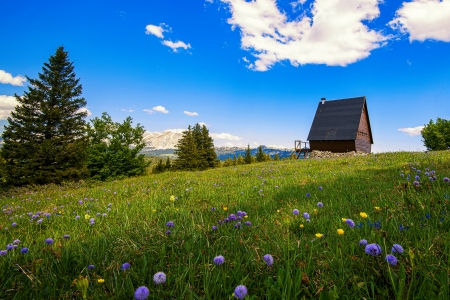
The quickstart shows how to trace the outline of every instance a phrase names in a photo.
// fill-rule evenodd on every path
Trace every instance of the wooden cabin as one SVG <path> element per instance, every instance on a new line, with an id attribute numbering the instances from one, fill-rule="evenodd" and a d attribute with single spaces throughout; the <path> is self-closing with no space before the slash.
<path id="1" fill-rule="evenodd" d="M 338 152 L 358 151 L 363 152 L 370 153 L 373 140 L 365 95 L 361 97 L 327 101 L 324 97 L 319 103 L 317 109 L 308 137 L 309 144 L 311 150 Z"/>

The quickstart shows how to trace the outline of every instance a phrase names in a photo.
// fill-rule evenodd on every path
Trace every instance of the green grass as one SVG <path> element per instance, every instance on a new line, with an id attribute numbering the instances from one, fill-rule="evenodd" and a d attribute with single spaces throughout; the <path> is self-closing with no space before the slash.
<path id="1" fill-rule="evenodd" d="M 172 172 L 105 183 L 89 182 L 11 191 L 0 200 L 2 211 L 0 218 L 0 251 L 16 239 L 21 240 L 17 248 L 0 257 L 0 299 L 70 299 L 82 297 L 73 281 L 80 276 L 89 276 L 88 299 L 132 299 L 135 288 L 145 285 L 150 289 L 149 299 L 232 299 L 235 286 L 242 284 L 248 288 L 246 299 L 448 299 L 449 292 L 450 220 L 450 183 L 444 182 L 443 177 L 450 177 L 450 151 L 423 153 L 389 153 L 331 160 L 304 160 L 271 162 L 196 172 Z M 221 225 L 214 232 L 211 226 L 238 210 L 245 211 L 252 226 L 243 226 L 240 230 L 233 227 L 236 221 Z M 374 257 L 368 255 L 359 244 L 361 238 L 382 246 L 382 255 Z M 396 255 L 399 264 L 391 266 L 384 260 L 394 243 L 402 245 L 405 251 Z M 160 270 L 167 275 L 167 283 L 160 285 L 153 284 L 153 275 Z M 31 223 L 27 212 L 51 212 L 50 218 L 40 216 Z M 225 256 L 225 264 L 218 266 L 211 262 L 217 254 Z M 434 170 L 437 180 L 432 183 L 424 174 L 426 169 Z M 262 259 L 265 254 L 273 255 L 274 263 L 270 268 Z M 411 167 L 421 170 L 418 188 L 412 184 L 416 172 Z M 167 221 L 174 221 L 171 235 L 165 235 Z M 358 225 L 351 229 L 341 218 L 351 219 Z M 93 226 L 85 219 L 86 213 L 96 219 Z M 124 272 L 120 267 L 127 261 L 132 267 Z M 310 222 L 305 222 L 302 212 L 311 214 Z M 49 246 L 43 241 L 52 237 L 56 242 Z M 19 252 L 22 247 L 30 248 L 26 255 Z M 300 209 L 300 215 L 293 215 L 292 209 Z M 344 229 L 344 235 L 337 235 L 337 229 Z M 361 218 L 360 212 L 367 213 L 368 219 Z M 412 177 L 410 181 L 405 180 L 409 172 Z M 63 234 L 69 234 L 71 239 L 64 239 Z M 316 205 L 319 201 L 325 205 L 321 208 Z M 320 239 L 315 233 L 325 234 Z M 86 268 L 91 264 L 95 265 L 94 269 Z M 95 215 L 106 213 L 106 217 Z"/>

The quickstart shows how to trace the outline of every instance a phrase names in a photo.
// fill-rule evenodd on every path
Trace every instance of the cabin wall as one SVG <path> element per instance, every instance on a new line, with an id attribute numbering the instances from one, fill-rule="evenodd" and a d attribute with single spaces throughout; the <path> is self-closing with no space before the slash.
<path id="1" fill-rule="evenodd" d="M 370 134 L 368 117 L 366 112 L 365 105 L 364 106 L 361 115 L 360 121 L 357 134 L 355 143 L 356 147 L 356 151 L 359 151 L 369 153 L 371 152 L 371 138 Z"/>
<path id="2" fill-rule="evenodd" d="M 309 141 L 310 147 L 311 150 L 322 151 L 327 151 L 341 153 L 351 151 L 356 151 L 355 141 L 353 140 L 342 140 L 328 141 L 324 140 L 326 141 Z"/>

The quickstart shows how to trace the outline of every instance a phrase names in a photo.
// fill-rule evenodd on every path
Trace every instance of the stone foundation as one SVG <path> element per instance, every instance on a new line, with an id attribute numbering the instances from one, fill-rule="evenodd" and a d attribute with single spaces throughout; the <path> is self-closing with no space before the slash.
<path id="1" fill-rule="evenodd" d="M 321 151 L 313 150 L 310 154 L 310 159 L 314 159 L 333 158 L 345 157 L 364 156 L 372 154 L 370 153 L 355 151 L 351 151 L 343 153 L 335 153 L 328 151 Z"/>

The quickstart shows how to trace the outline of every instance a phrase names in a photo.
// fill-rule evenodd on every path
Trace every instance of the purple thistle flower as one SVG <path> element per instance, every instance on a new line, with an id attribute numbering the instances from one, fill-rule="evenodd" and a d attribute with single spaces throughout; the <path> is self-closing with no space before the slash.
<path id="1" fill-rule="evenodd" d="M 240 285 L 235 288 L 234 293 L 235 298 L 240 299 L 244 299 L 247 293 L 247 289 L 244 285 Z"/>
<path id="2" fill-rule="evenodd" d="M 27 248 L 23 248 L 19 251 L 23 254 L 25 254 L 30 250 Z"/>
<path id="3" fill-rule="evenodd" d="M 165 233 L 166 235 L 170 235 L 171 233 L 170 229 L 169 231 L 168 229 Z"/>
<path id="4" fill-rule="evenodd" d="M 174 222 L 172 221 L 170 221 L 166 223 L 166 226 L 169 227 L 174 227 Z"/>
<path id="5" fill-rule="evenodd" d="M 84 201 L 80 200 L 77 202 L 81 205 L 84 203 L 82 202 Z"/>
<path id="6" fill-rule="evenodd" d="M 378 244 L 374 243 L 366 245 L 365 250 L 366 253 L 372 256 L 376 256 L 381 254 L 382 250 L 380 246 Z"/>
<path id="7" fill-rule="evenodd" d="M 244 224 L 244 225 L 249 226 L 251 226 L 252 225 L 250 221 L 246 221 Z"/>
<path id="8" fill-rule="evenodd" d="M 417 185 L 418 187 L 419 183 L 418 181 L 414 181 L 413 183 L 416 187 Z"/>
<path id="9" fill-rule="evenodd" d="M 444 182 L 450 182 L 450 178 L 446 177 L 443 178 Z"/>
<path id="10" fill-rule="evenodd" d="M 21 241 L 17 239 L 13 241 L 13 244 L 19 244 L 20 242 Z"/>
<path id="11" fill-rule="evenodd" d="M 44 221 L 43 220 L 42 218 L 36 221 L 38 222 L 36 223 L 40 224 Z"/>
<path id="12" fill-rule="evenodd" d="M 111 207 L 112 205 L 112 203 L 110 203 L 109 202 L 108 207 Z"/>
<path id="13" fill-rule="evenodd" d="M 123 264 L 122 263 L 121 269 L 125 271 L 126 270 L 130 268 L 132 266 L 127 262 Z"/>
<path id="14" fill-rule="evenodd" d="M 149 290 L 146 286 L 142 286 L 138 288 L 137 288 L 134 294 L 135 299 L 140 300 L 144 300 L 148 298 L 149 294 Z"/>
<path id="15" fill-rule="evenodd" d="M 153 277 L 153 282 L 154 280 L 155 284 L 159 285 L 160 284 L 164 284 L 166 281 L 166 274 L 163 272 L 157 272 Z"/>
<path id="16" fill-rule="evenodd" d="M 218 255 L 220 256 L 216 256 L 213 260 L 213 263 L 217 265 L 221 265 L 224 264 L 225 260 L 223 256 L 222 255 Z"/>
<path id="17" fill-rule="evenodd" d="M 306 211 L 304 214 L 303 212 L 303 216 L 305 219 L 309 219 L 310 217 L 310 216 Z"/>
<path id="18" fill-rule="evenodd" d="M 294 215 L 298 215 L 299 214 L 299 210 L 298 209 L 294 209 L 293 212 Z"/>
<path id="19" fill-rule="evenodd" d="M 78 219 L 76 220 L 80 219 L 80 216 L 76 216 L 75 219 Z"/>
<path id="20" fill-rule="evenodd" d="M 397 259 L 394 255 L 390 254 L 388 254 L 385 259 L 386 259 L 387 262 L 391 265 L 396 265 L 397 263 Z"/>
<path id="21" fill-rule="evenodd" d="M 362 246 L 366 246 L 368 243 L 368 241 L 364 239 L 363 239 L 359 241 L 359 245 Z"/>
<path id="22" fill-rule="evenodd" d="M 88 264 L 88 269 L 94 269 L 95 267 L 95 265 L 90 264 L 89 266 Z"/>
<path id="23" fill-rule="evenodd" d="M 416 175 L 415 178 L 415 180 L 420 180 L 420 176 Z"/>
<path id="24" fill-rule="evenodd" d="M 263 256 L 263 258 L 267 265 L 270 266 L 273 264 L 273 257 L 269 254 L 267 254 Z"/>
<path id="25" fill-rule="evenodd" d="M 322 202 L 318 202 L 317 205 L 319 207 L 323 207 L 323 203 Z"/>
<path id="26" fill-rule="evenodd" d="M 237 219 L 235 215 L 234 214 L 230 214 L 228 217 L 228 219 L 233 221 Z"/>
<path id="27" fill-rule="evenodd" d="M 6 250 L 9 251 L 14 249 L 14 245 L 15 246 L 17 247 L 17 246 L 12 244 L 8 244 L 6 247 Z"/>
<path id="28" fill-rule="evenodd" d="M 344 222 L 351 228 L 353 228 L 355 225 L 354 221 L 350 219 L 348 219 Z"/>
<path id="29" fill-rule="evenodd" d="M 399 253 L 403 253 L 404 251 L 403 247 L 401 245 L 397 244 L 393 244 L 393 246 L 391 252 L 394 253 L 398 252 Z"/>
<path id="30" fill-rule="evenodd" d="M 1 250 L 0 252 L 0 256 L 2 256 L 6 255 L 8 251 L 6 250 Z"/>
<path id="31" fill-rule="evenodd" d="M 63 236 L 64 239 L 69 239 L 70 237 L 70 235 L 66 234 L 64 235 Z"/>
<path id="32" fill-rule="evenodd" d="M 52 245 L 54 242 L 55 241 L 51 238 L 47 238 L 46 240 L 45 238 L 45 243 L 49 244 L 47 245 Z"/>
<path id="33" fill-rule="evenodd" d="M 16 227 L 17 225 L 16 221 L 15 223 L 14 221 L 11 225 L 12 227 Z"/>
<path id="34" fill-rule="evenodd" d="M 306 197 L 310 197 L 310 194 L 308 193 L 306 193 Z"/>

